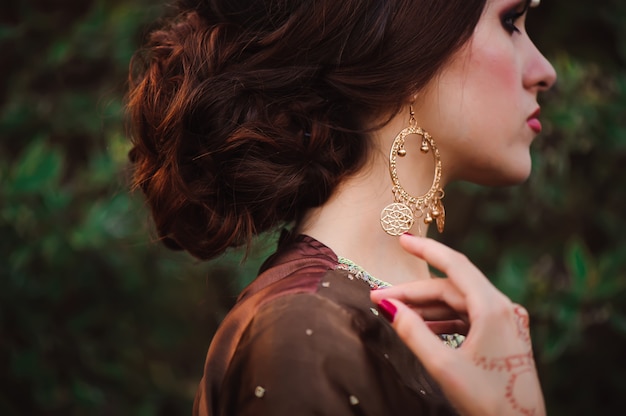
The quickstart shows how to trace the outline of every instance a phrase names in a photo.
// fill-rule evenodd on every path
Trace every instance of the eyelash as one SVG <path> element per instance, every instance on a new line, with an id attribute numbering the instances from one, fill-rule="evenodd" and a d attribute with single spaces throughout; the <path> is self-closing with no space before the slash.
<path id="1" fill-rule="evenodd" d="M 505 13 L 502 19 L 502 23 L 505 29 L 511 34 L 516 32 L 521 33 L 520 29 L 514 23 L 527 12 L 527 7 L 523 7 L 525 8 L 521 11 L 517 8 Z"/>

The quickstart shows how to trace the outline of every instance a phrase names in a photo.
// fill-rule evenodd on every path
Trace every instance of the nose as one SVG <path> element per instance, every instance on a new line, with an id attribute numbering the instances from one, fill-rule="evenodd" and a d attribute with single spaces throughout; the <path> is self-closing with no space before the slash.
<path id="1" fill-rule="evenodd" d="M 545 91 L 551 88 L 556 81 L 557 77 L 556 71 L 552 65 L 530 40 L 530 43 L 529 53 L 527 57 L 525 70 L 524 71 L 524 84 L 525 88 L 540 91 Z"/>

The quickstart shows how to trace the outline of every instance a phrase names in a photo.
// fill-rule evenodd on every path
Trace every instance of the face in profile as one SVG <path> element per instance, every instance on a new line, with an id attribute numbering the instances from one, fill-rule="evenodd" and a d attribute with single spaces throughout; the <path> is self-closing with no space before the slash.
<path id="1" fill-rule="evenodd" d="M 447 180 L 461 179 L 487 185 L 502 185 L 518 183 L 526 179 L 531 172 L 530 145 L 541 129 L 537 99 L 538 93 L 551 87 L 556 78 L 555 70 L 533 43 L 526 32 L 525 24 L 528 1 L 510 0 L 488 0 L 481 18 L 471 39 L 449 62 L 440 73 L 417 98 L 418 122 L 426 127 L 438 141 Z"/>

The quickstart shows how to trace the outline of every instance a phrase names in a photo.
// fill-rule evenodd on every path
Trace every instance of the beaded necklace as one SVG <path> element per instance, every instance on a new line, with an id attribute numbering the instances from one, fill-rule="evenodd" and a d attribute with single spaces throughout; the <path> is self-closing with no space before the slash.
<path id="1" fill-rule="evenodd" d="M 376 278 L 370 274 L 364 269 L 352 261 L 344 257 L 338 256 L 338 263 L 335 269 L 344 270 L 353 275 L 357 278 L 366 282 L 370 287 L 373 290 L 384 288 L 393 286 L 391 284 Z M 459 348 L 465 339 L 465 336 L 460 334 L 454 333 L 456 334 L 438 334 L 444 344 L 454 349 Z"/>
<path id="2" fill-rule="evenodd" d="M 387 287 L 391 287 L 392 285 L 384 281 L 380 280 L 376 278 L 371 275 L 361 267 L 352 261 L 344 257 L 338 256 L 338 264 L 336 268 L 341 270 L 345 270 L 352 274 L 359 279 L 364 281 L 374 290 Z"/>

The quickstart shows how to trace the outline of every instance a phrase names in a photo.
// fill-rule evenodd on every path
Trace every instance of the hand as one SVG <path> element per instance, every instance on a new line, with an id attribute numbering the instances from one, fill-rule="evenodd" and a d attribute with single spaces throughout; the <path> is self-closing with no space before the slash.
<path id="1" fill-rule="evenodd" d="M 525 309 L 513 303 L 493 286 L 483 274 L 463 255 L 433 240 L 405 235 L 399 238 L 403 248 L 446 274 L 447 278 L 435 278 L 424 281 L 418 281 L 372 292 L 371 297 L 389 319 L 400 337 L 421 361 L 426 369 L 440 385 L 450 402 L 464 415 L 545 415 L 545 407 L 532 353 L 528 323 L 529 319 Z M 458 350 L 447 347 L 435 333 L 439 333 L 436 325 L 425 323 L 431 319 L 442 319 L 448 323 L 469 322 L 469 330 L 465 341 Z"/>

